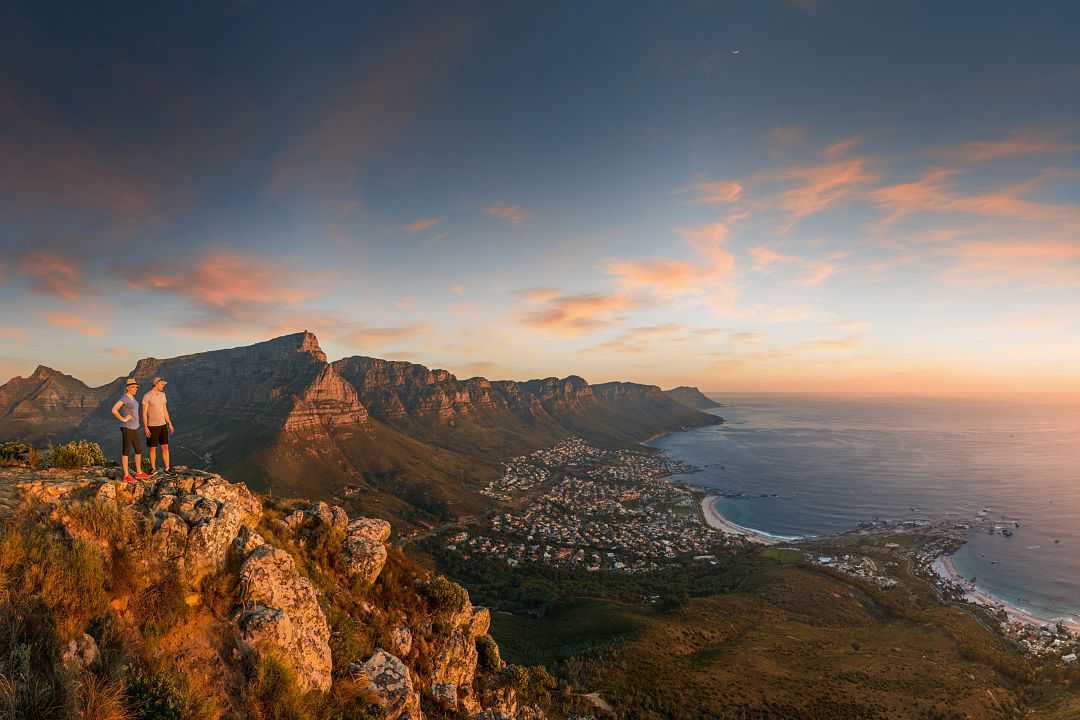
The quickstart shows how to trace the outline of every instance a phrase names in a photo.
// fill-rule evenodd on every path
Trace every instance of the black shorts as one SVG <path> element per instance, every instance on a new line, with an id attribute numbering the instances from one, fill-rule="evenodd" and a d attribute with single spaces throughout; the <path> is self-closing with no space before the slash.
<path id="1" fill-rule="evenodd" d="M 167 446 L 169 441 L 168 425 L 160 426 L 148 426 L 149 434 L 147 444 L 151 449 L 160 445 Z"/>
<path id="2" fill-rule="evenodd" d="M 139 430 L 121 427 L 122 437 L 122 456 L 127 456 L 131 452 L 137 454 L 141 454 L 142 448 Z"/>

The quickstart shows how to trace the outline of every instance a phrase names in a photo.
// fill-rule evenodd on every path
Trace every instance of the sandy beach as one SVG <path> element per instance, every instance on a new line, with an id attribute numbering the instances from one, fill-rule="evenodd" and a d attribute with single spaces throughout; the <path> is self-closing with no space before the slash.
<path id="1" fill-rule="evenodd" d="M 751 542 L 764 545 L 772 545 L 790 542 L 797 538 L 781 538 L 740 526 L 727 520 L 714 509 L 713 502 L 718 496 L 710 495 L 703 498 L 701 502 L 701 509 L 706 523 L 712 528 L 729 535 L 741 537 Z"/>
<path id="2" fill-rule="evenodd" d="M 943 556 L 936 559 L 933 564 L 933 570 L 942 578 L 961 585 L 965 590 L 965 600 L 987 606 L 1004 609 L 1010 620 L 1030 625 L 1052 624 L 1062 620 L 1072 633 L 1080 633 L 1080 621 L 1072 618 L 1050 618 L 1037 616 L 1024 609 L 1006 602 L 983 590 L 959 574 L 950 556 Z"/>

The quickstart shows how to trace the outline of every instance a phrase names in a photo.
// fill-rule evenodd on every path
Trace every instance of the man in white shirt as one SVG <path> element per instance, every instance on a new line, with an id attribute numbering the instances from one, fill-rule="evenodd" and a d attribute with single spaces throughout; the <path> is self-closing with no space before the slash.
<path id="1" fill-rule="evenodd" d="M 167 406 L 167 399 L 164 391 L 167 381 L 160 377 L 154 377 L 151 390 L 144 395 L 142 402 L 142 413 L 146 435 L 148 440 L 149 453 L 152 473 L 157 472 L 156 460 L 157 456 L 157 447 L 161 447 L 163 464 L 165 473 L 172 473 L 169 449 L 169 436 L 174 430 Z"/>

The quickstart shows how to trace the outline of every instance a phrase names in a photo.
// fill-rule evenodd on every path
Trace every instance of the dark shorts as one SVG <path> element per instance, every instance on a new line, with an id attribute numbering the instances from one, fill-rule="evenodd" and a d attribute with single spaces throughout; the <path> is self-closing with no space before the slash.
<path id="1" fill-rule="evenodd" d="M 142 450 L 140 435 L 140 431 L 124 427 L 121 427 L 122 437 L 122 455 L 127 456 L 131 452 L 137 454 L 141 454 Z"/>
<path id="2" fill-rule="evenodd" d="M 148 426 L 149 434 L 147 444 L 150 448 L 161 446 L 167 446 L 169 441 L 168 425 L 160 426 Z"/>

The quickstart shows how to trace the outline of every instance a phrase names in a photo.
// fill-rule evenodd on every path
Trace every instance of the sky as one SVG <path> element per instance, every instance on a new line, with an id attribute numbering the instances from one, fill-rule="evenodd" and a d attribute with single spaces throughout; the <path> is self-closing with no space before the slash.
<path id="1" fill-rule="evenodd" d="M 0 376 L 28 375 L 40 362 L 98 385 L 128 372 L 139 357 L 163 357 L 246 344 L 307 328 L 331 358 L 360 355 L 412 360 L 459 374 L 518 379 L 577 373 L 594 382 L 627 380 L 716 391 L 953 394 L 1019 392 L 1080 394 L 1080 5 L 1068 2 L 867 2 L 832 0 L 726 2 L 286 3 L 237 1 L 212 3 L 4 3 L 0 21 Z"/>

